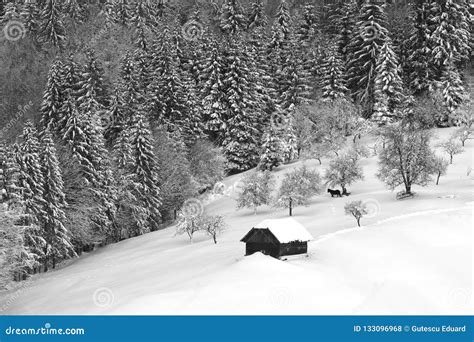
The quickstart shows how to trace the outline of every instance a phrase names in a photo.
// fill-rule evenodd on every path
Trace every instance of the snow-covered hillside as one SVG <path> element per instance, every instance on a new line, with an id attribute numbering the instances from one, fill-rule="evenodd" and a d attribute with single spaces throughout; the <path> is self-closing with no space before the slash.
<path id="1" fill-rule="evenodd" d="M 281 261 L 260 254 L 244 257 L 244 244 L 239 241 L 251 227 L 264 219 L 287 217 L 287 210 L 267 207 L 260 208 L 256 216 L 251 210 L 235 211 L 234 192 L 228 191 L 226 196 L 217 195 L 206 200 L 205 212 L 224 215 L 229 227 L 218 239 L 217 246 L 205 235 L 197 234 L 192 244 L 185 236 L 176 236 L 173 227 L 108 246 L 78 259 L 60 269 L 34 277 L 11 292 L 0 294 L 0 309 L 3 314 L 467 314 L 472 312 L 472 225 L 473 203 L 472 144 L 470 139 L 463 154 L 457 156 L 438 186 L 431 184 L 425 188 L 415 187 L 416 198 L 399 201 L 374 175 L 377 169 L 377 156 L 362 160 L 365 179 L 350 187 L 351 197 L 333 198 L 324 192 L 312 199 L 309 207 L 295 207 L 294 218 L 305 226 L 316 239 L 309 246 L 309 255 Z M 359 200 L 370 200 L 376 212 L 362 220 L 363 228 L 357 228 L 353 218 L 344 214 L 344 203 Z M 300 162 L 278 168 L 274 172 L 278 179 Z M 225 179 L 224 184 L 229 189 L 243 176 L 237 175 Z M 308 161 L 307 165 L 322 171 L 329 163 L 324 159 L 321 167 L 317 161 Z M 436 130 L 437 140 L 445 139 L 453 130 Z"/>

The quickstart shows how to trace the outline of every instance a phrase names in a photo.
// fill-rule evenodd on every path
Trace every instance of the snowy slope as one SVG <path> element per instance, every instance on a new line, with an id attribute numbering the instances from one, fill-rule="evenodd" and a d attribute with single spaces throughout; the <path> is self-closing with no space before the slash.
<path id="1" fill-rule="evenodd" d="M 350 198 L 331 198 L 326 192 L 314 198 L 309 207 L 299 207 L 294 210 L 294 218 L 305 226 L 315 239 L 309 246 L 309 256 L 281 261 L 259 254 L 244 258 L 244 244 L 238 242 L 251 227 L 265 219 L 287 217 L 286 210 L 263 207 L 256 216 L 249 210 L 236 211 L 232 187 L 242 175 L 226 178 L 227 195 L 207 199 L 205 209 L 208 213 L 224 215 L 229 226 L 216 245 L 204 235 L 197 235 L 193 244 L 184 236 L 175 236 L 173 227 L 106 247 L 79 259 L 61 269 L 34 277 L 11 292 L 0 294 L 0 310 L 4 314 L 466 314 L 472 312 L 472 254 L 473 174 L 467 175 L 472 163 L 472 141 L 467 141 L 466 152 L 456 156 L 445 177 L 441 178 L 440 185 L 413 189 L 419 194 L 413 199 L 400 201 L 374 177 L 377 167 L 377 157 L 362 160 L 366 179 L 350 188 Z M 363 228 L 355 228 L 355 219 L 344 215 L 343 207 L 348 200 L 370 200 L 375 211 L 371 217 L 362 219 Z M 300 164 L 296 163 L 276 169 L 275 174 L 280 180 L 284 173 Z M 445 129 L 436 132 L 440 139 L 447 137 L 453 130 Z M 322 167 L 313 161 L 306 163 L 323 171 L 328 162 L 324 159 Z"/>

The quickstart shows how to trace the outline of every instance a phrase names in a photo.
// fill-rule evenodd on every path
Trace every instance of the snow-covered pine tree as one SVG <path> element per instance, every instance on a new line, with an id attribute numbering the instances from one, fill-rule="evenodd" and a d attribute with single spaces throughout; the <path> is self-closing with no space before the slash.
<path id="1" fill-rule="evenodd" d="M 150 19 L 151 14 L 147 5 L 144 1 L 138 1 L 132 5 L 132 9 L 130 18 L 130 22 L 133 26 L 134 34 L 134 40 L 137 47 L 146 51 L 148 47 L 147 39 L 148 41 L 148 27 L 147 25 Z"/>
<path id="2" fill-rule="evenodd" d="M 345 87 L 344 83 L 343 64 L 338 51 L 334 49 L 329 50 L 322 67 L 321 74 L 322 74 L 321 85 L 323 93 L 322 94 L 322 98 L 327 101 L 332 101 L 337 99 L 346 97 L 348 93 L 348 89 Z"/>
<path id="3" fill-rule="evenodd" d="M 163 56 L 160 68 L 156 70 L 156 75 L 153 79 L 149 88 L 151 103 L 153 122 L 154 125 L 167 125 L 168 132 L 179 130 L 186 115 L 187 109 L 186 102 L 187 90 L 184 85 L 182 71 L 179 66 L 176 51 L 170 47 L 167 47 L 162 50 L 167 52 Z"/>
<path id="4" fill-rule="evenodd" d="M 130 2 L 130 0 L 119 0 L 115 2 L 114 17 L 117 23 L 123 26 L 128 26 L 130 23 L 132 15 L 132 8 Z"/>
<path id="5" fill-rule="evenodd" d="M 61 11 L 65 14 L 71 19 L 72 23 L 76 24 L 80 24 L 83 23 L 86 18 L 86 14 L 85 10 L 82 5 L 77 1 L 79 0 L 66 0 Z"/>
<path id="6" fill-rule="evenodd" d="M 251 7 L 249 11 L 249 18 L 247 23 L 247 27 L 248 29 L 252 29 L 262 27 L 266 27 L 268 22 L 267 16 L 265 12 L 265 7 L 263 1 L 264 0 L 255 0 L 251 3 Z"/>
<path id="7" fill-rule="evenodd" d="M 453 62 L 451 64 L 443 66 L 443 71 L 441 76 L 440 85 L 443 97 L 443 101 L 450 115 L 452 115 L 456 110 L 462 103 L 466 94 L 463 85 L 460 74 L 459 73 Z"/>
<path id="8" fill-rule="evenodd" d="M 106 111 L 104 121 L 104 137 L 108 146 L 113 146 L 116 139 L 117 139 L 125 124 L 125 114 L 124 101 L 122 96 L 124 91 L 117 88 L 115 88 L 112 95 L 109 106 Z"/>
<path id="9" fill-rule="evenodd" d="M 432 9 L 433 15 L 430 22 L 435 28 L 430 38 L 432 42 L 432 46 L 431 55 L 434 62 L 440 69 L 443 65 L 447 65 L 453 62 L 457 66 L 461 63 L 468 61 L 470 57 L 470 50 L 469 46 L 470 36 L 470 15 L 468 9 L 468 2 L 465 0 L 442 0 L 438 1 L 432 1 Z"/>
<path id="10" fill-rule="evenodd" d="M 115 11 L 116 5 L 115 6 L 116 1 L 114 0 L 106 0 L 104 4 L 103 11 L 103 15 L 105 18 L 105 23 L 106 27 L 110 27 L 113 23 L 118 22 Z"/>
<path id="11" fill-rule="evenodd" d="M 358 11 L 357 4 L 355 0 L 349 0 L 349 1 L 342 3 L 337 14 L 333 19 L 334 21 L 334 25 L 337 30 L 337 48 L 340 55 L 345 66 L 348 58 L 348 48 L 353 36 L 353 32 L 355 27 L 356 22 L 356 18 Z"/>
<path id="12" fill-rule="evenodd" d="M 203 113 L 203 119 L 205 123 L 206 132 L 213 141 L 219 144 L 222 143 L 226 127 L 224 114 L 227 110 L 226 95 L 226 89 L 224 79 L 224 73 L 226 69 L 226 62 L 222 53 L 219 48 L 217 41 L 212 41 L 207 54 L 202 61 L 201 74 L 200 78 L 202 81 L 201 93 Z"/>
<path id="13" fill-rule="evenodd" d="M 374 110 L 373 119 L 378 122 L 386 122 L 391 118 L 393 118 L 395 110 L 400 104 L 403 98 L 403 83 L 401 77 L 401 71 L 397 57 L 391 46 L 391 41 L 388 37 L 379 53 L 376 64 L 374 86 Z"/>
<path id="14" fill-rule="evenodd" d="M 413 13 L 412 17 L 413 27 L 408 44 L 409 50 L 407 65 L 407 73 L 410 86 L 416 93 L 420 93 L 428 91 L 434 81 L 435 75 L 435 67 L 432 63 L 431 50 L 431 35 L 434 27 L 430 25 L 431 17 L 431 0 L 417 0 L 413 2 Z"/>
<path id="15" fill-rule="evenodd" d="M 288 40 L 290 36 L 291 28 L 291 17 L 289 8 L 288 4 L 286 0 L 281 0 L 280 4 L 278 8 L 274 23 L 272 27 L 272 38 L 270 44 L 270 48 L 278 48 L 283 46 Z"/>
<path id="16" fill-rule="evenodd" d="M 305 102 L 308 98 L 310 93 L 309 80 L 310 75 L 301 62 L 301 55 L 295 42 L 291 41 L 282 49 L 280 54 L 281 58 L 276 77 L 276 91 L 277 101 L 281 108 L 281 109 L 286 110 L 293 106 L 297 106 Z"/>
<path id="17" fill-rule="evenodd" d="M 243 171 L 255 166 L 258 161 L 259 139 L 261 132 L 258 122 L 254 87 L 252 83 L 252 71 L 250 68 L 249 54 L 248 49 L 239 41 L 235 40 L 230 43 L 227 59 L 228 68 L 225 73 L 224 80 L 226 88 L 226 97 L 228 104 L 228 111 L 227 115 L 225 137 L 223 143 L 224 154 L 227 160 L 227 168 L 229 172 L 239 171 Z"/>
<path id="18" fill-rule="evenodd" d="M 133 183 L 134 195 L 139 200 L 141 213 L 137 213 L 137 235 L 150 231 L 157 230 L 161 221 L 161 215 L 159 211 L 161 204 L 160 190 L 158 184 L 158 173 L 157 164 L 153 150 L 153 137 L 150 130 L 147 121 L 142 113 L 139 111 L 134 114 L 130 135 L 131 149 L 130 178 Z"/>
<path id="19" fill-rule="evenodd" d="M 97 59 L 95 53 L 91 48 L 86 51 L 86 63 L 82 70 L 80 80 L 78 84 L 78 96 L 77 100 L 79 104 L 79 109 L 85 113 L 91 113 L 106 106 L 108 98 L 107 89 L 104 79 L 104 71 L 102 65 Z"/>
<path id="20" fill-rule="evenodd" d="M 16 205 L 18 205 L 21 200 L 21 194 L 19 186 L 19 166 L 16 162 L 16 158 L 13 146 L 8 146 L 1 142 L 0 143 L 0 202 L 7 203 L 7 210 L 9 210 Z"/>
<path id="21" fill-rule="evenodd" d="M 56 262 L 63 259 L 73 256 L 75 254 L 71 242 L 70 234 L 64 226 L 65 217 L 64 208 L 66 206 L 63 182 L 55 145 L 51 134 L 47 129 L 42 132 L 41 151 L 40 159 L 42 172 L 44 181 L 43 190 L 43 197 L 45 204 L 45 212 L 43 226 L 44 234 L 44 238 L 46 242 L 45 255 L 45 265 L 47 270 L 48 265 L 48 261 L 52 261 L 52 267 L 55 268 Z"/>
<path id="22" fill-rule="evenodd" d="M 63 48 L 66 40 L 66 34 L 61 11 L 61 6 L 58 0 L 45 0 L 40 15 L 39 38 L 40 42 L 45 43 L 51 43 L 52 45 L 61 49 Z"/>
<path id="23" fill-rule="evenodd" d="M 284 159 L 283 152 L 283 148 L 281 140 L 273 129 L 269 128 L 263 137 L 262 151 L 260 155 L 259 166 L 260 170 L 267 170 L 272 171 L 273 168 L 278 166 L 282 164 Z"/>
<path id="24" fill-rule="evenodd" d="M 28 33 L 32 34 L 36 34 L 38 29 L 39 19 L 39 13 L 40 13 L 38 5 L 36 1 L 32 0 L 26 0 L 22 6 L 20 14 L 22 22 L 23 22 Z"/>
<path id="25" fill-rule="evenodd" d="M 44 231 L 40 228 L 44 222 L 45 214 L 45 203 L 43 198 L 44 188 L 44 179 L 41 170 L 40 157 L 39 155 L 40 147 L 37 130 L 29 120 L 25 125 L 21 138 L 21 142 L 16 152 L 16 160 L 19 166 L 19 179 L 18 186 L 20 189 L 21 196 L 20 200 L 24 205 L 27 216 L 24 217 L 24 225 L 29 227 L 25 232 L 24 243 L 32 252 L 36 260 L 40 259 L 43 260 L 46 245 L 44 237 Z"/>
<path id="26" fill-rule="evenodd" d="M 41 107 L 41 124 L 49 129 L 49 130 L 57 132 L 60 128 L 59 124 L 62 120 L 62 114 L 61 110 L 65 97 L 63 81 L 63 63 L 57 58 L 52 64 L 48 74 L 47 84 L 43 95 L 43 99 Z"/>
<path id="27" fill-rule="evenodd" d="M 62 81 L 65 94 L 69 94 L 74 97 L 78 95 L 80 89 L 79 84 L 81 77 L 81 68 L 75 60 L 73 54 L 70 54 L 63 63 L 62 72 Z"/>
<path id="28" fill-rule="evenodd" d="M 318 19 L 318 14 L 316 11 L 315 6 L 311 4 L 304 5 L 303 11 L 298 30 L 297 35 L 299 41 L 302 42 L 308 46 L 309 42 L 313 39 L 317 29 Z"/>
<path id="29" fill-rule="evenodd" d="M 245 29 L 246 25 L 247 25 L 245 16 L 244 16 L 242 7 L 239 0 L 225 0 L 225 2 L 222 9 L 222 13 L 220 17 L 220 27 L 223 32 L 230 34 L 235 34 Z"/>
<path id="30" fill-rule="evenodd" d="M 366 117 L 372 116 L 374 101 L 374 86 L 376 62 L 381 47 L 388 36 L 387 23 L 387 18 L 380 0 L 369 0 L 362 5 L 353 33 L 352 40 L 348 47 L 349 53 L 348 63 L 346 68 L 348 77 L 348 87 L 352 94 L 354 100 L 362 105 Z"/>
<path id="31" fill-rule="evenodd" d="M 10 1 L 5 4 L 4 13 L 2 17 L 1 18 L 1 24 L 5 24 L 10 21 L 14 20 L 18 20 L 20 17 L 20 11 L 19 4 L 15 2 L 10 2 Z"/>

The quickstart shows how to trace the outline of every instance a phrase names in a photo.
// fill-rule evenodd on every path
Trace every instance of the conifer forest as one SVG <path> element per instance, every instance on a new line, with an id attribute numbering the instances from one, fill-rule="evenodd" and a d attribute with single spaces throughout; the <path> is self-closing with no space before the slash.
<path id="1" fill-rule="evenodd" d="M 257 223 L 252 218 L 300 216 L 315 237 L 321 235 L 310 223 L 309 217 L 334 213 L 338 229 L 363 225 L 388 204 L 367 201 L 364 193 L 398 207 L 393 212 L 401 213 L 413 203 L 436 203 L 458 188 L 472 191 L 472 178 L 468 156 L 473 132 L 474 64 L 474 4 L 468 0 L 90 0 L 0 0 L 0 272 L 0 292 L 33 277 L 61 269 L 95 251 L 121 246 L 125 240 L 158 241 L 169 230 L 175 242 L 189 243 L 189 253 L 202 243 L 214 248 L 236 242 L 236 255 L 244 256 L 239 239 Z M 226 198 L 230 209 L 220 210 L 218 198 Z M 332 217 L 318 223 L 318 227 L 331 227 Z M 425 197 L 447 185 L 446 193 Z M 249 220 L 237 225 L 233 215 Z M 321 228 L 321 233 L 331 233 L 331 228 Z"/>

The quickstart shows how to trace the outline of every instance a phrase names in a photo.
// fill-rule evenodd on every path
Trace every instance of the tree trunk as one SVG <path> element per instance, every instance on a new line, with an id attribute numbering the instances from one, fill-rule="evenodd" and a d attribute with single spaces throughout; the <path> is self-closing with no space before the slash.
<path id="1" fill-rule="evenodd" d="M 406 194 L 411 194 L 411 184 L 407 184 L 406 186 L 405 184 L 406 190 Z"/>
<path id="2" fill-rule="evenodd" d="M 213 239 L 215 244 L 217 244 L 216 234 L 213 234 Z"/>
<path id="3" fill-rule="evenodd" d="M 254 206 L 254 215 L 257 215 L 257 208 L 258 207 Z"/>
<path id="4" fill-rule="evenodd" d="M 438 172 L 436 184 L 437 186 L 439 184 L 439 180 L 441 175 L 441 172 Z"/>
<path id="5" fill-rule="evenodd" d="M 452 164 L 453 160 L 453 154 L 450 154 L 450 164 Z"/>
<path id="6" fill-rule="evenodd" d="M 317 160 L 318 160 L 320 165 L 322 165 L 322 163 L 321 158 L 317 158 Z"/>
<path id="7" fill-rule="evenodd" d="M 358 226 L 359 228 L 360 226 L 360 218 L 356 218 Z"/>
<path id="8" fill-rule="evenodd" d="M 292 198 L 290 198 L 289 201 L 289 216 L 292 216 Z"/>

